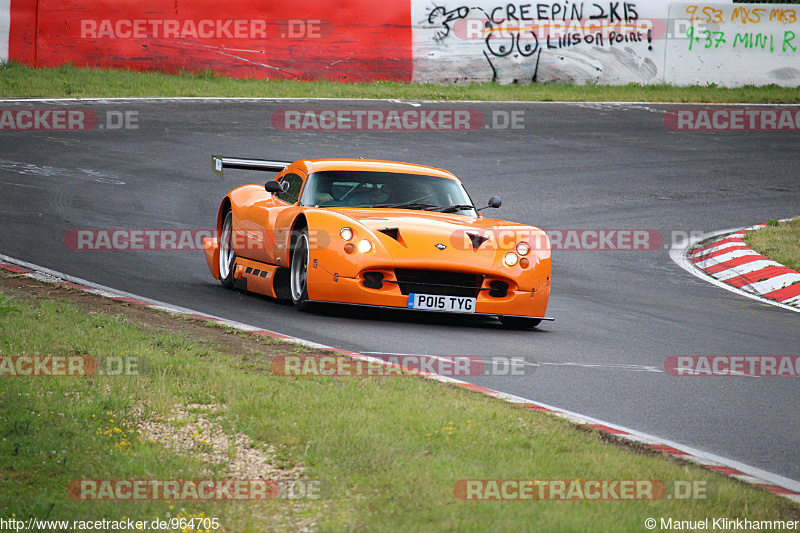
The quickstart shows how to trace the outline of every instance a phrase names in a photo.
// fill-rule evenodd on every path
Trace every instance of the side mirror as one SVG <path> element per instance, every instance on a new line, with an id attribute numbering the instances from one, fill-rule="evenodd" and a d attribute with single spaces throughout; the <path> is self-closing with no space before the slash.
<path id="1" fill-rule="evenodd" d="M 501 207 L 502 203 L 502 199 L 500 197 L 496 196 L 492 196 L 489 200 L 487 206 L 482 208 L 478 209 L 478 211 L 481 211 L 487 208 L 497 208 Z"/>
<path id="2" fill-rule="evenodd" d="M 283 192 L 283 188 L 280 182 L 276 181 L 270 181 L 265 183 L 265 190 L 270 193 L 278 193 Z"/>

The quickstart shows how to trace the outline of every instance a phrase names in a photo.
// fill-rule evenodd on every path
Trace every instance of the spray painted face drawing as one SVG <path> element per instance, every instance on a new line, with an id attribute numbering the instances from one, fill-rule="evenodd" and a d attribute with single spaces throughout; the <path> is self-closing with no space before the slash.
<path id="1" fill-rule="evenodd" d="M 656 76 L 657 69 L 652 58 L 652 34 L 648 28 L 649 21 L 640 21 L 635 2 L 611 2 L 603 3 L 578 3 L 504 4 L 498 6 L 486 1 L 479 6 L 460 6 L 450 8 L 440 4 L 428 9 L 418 27 L 424 35 L 415 39 L 415 45 L 423 54 L 415 66 L 422 73 L 420 81 L 425 81 L 425 72 L 453 71 L 453 82 L 493 81 L 502 84 L 549 82 L 611 82 L 623 75 L 646 81 Z"/>

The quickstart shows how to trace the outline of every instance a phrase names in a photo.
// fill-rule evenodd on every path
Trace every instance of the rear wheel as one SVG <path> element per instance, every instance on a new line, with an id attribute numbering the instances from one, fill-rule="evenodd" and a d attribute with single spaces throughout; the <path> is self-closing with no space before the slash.
<path id="1" fill-rule="evenodd" d="M 232 212 L 229 208 L 224 216 L 219 241 L 219 271 L 221 284 L 226 288 L 230 289 L 234 287 L 234 268 L 236 257 L 233 247 L 232 228 Z"/>
<path id="2" fill-rule="evenodd" d="M 292 252 L 290 271 L 290 283 L 291 295 L 294 306 L 299 310 L 307 309 L 308 305 L 308 297 L 307 284 L 310 249 L 307 228 L 303 228 L 298 237 Z"/>
<path id="3" fill-rule="evenodd" d="M 533 329 L 541 323 L 541 319 L 537 319 L 525 317 L 513 316 L 499 316 L 500 321 L 506 328 L 515 329 Z"/>

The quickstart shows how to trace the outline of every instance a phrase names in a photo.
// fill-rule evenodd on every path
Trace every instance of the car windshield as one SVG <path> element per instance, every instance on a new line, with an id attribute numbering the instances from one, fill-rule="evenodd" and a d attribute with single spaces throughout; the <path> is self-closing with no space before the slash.
<path id="1" fill-rule="evenodd" d="M 322 207 L 351 207 L 413 209 L 453 213 L 477 217 L 477 213 L 467 193 L 458 181 L 441 177 L 413 174 L 369 171 L 321 171 L 310 174 L 303 192 L 302 204 Z"/>

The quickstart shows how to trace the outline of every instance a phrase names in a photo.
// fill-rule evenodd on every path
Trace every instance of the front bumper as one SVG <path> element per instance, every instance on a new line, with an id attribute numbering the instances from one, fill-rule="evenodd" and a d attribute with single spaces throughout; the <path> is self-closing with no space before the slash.
<path id="1" fill-rule="evenodd" d="M 349 278 L 330 273 L 320 268 L 309 269 L 308 292 L 309 299 L 314 301 L 340 303 L 397 308 L 408 308 L 409 295 L 403 293 L 393 278 L 391 271 L 385 271 L 386 280 L 379 289 L 365 286 L 365 278 L 361 275 L 355 278 Z M 509 281 L 509 289 L 504 296 L 490 296 L 489 284 L 497 278 L 487 276 L 476 296 L 475 314 L 480 314 L 531 317 L 548 320 L 545 315 L 549 298 L 550 286 L 549 278 L 543 279 L 534 289 L 522 291 Z"/>

